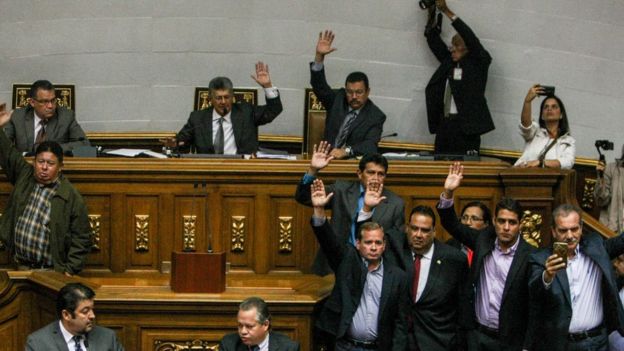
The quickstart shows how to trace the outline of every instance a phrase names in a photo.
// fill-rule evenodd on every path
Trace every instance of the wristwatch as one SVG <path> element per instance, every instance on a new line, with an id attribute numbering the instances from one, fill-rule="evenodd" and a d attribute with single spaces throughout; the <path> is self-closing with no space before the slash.
<path id="1" fill-rule="evenodd" d="M 352 154 L 353 150 L 352 150 L 351 146 L 346 146 L 344 150 L 345 150 L 345 151 L 348 156 L 352 156 Z"/>

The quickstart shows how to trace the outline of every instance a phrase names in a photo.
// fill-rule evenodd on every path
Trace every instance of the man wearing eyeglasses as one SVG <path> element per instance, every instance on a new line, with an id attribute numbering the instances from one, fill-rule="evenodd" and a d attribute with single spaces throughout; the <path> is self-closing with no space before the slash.
<path id="1" fill-rule="evenodd" d="M 528 302 L 529 254 L 535 250 L 520 236 L 520 221 L 523 213 L 519 202 L 509 198 L 503 198 L 496 206 L 493 225 L 480 230 L 472 228 L 460 222 L 453 208 L 453 193 L 460 185 L 463 178 L 463 166 L 457 162 L 450 166 L 437 209 L 443 226 L 451 235 L 474 252 L 473 260 L 464 292 L 466 304 L 459 323 L 467 332 L 467 345 L 469 351 L 521 350 L 531 344 L 531 333 L 527 332 L 530 306 Z"/>
<path id="2" fill-rule="evenodd" d="M 436 134 L 434 152 L 440 154 L 465 154 L 479 151 L 481 140 L 480 135 L 489 132 L 495 128 L 484 96 L 487 80 L 488 71 L 492 58 L 469 27 L 448 8 L 445 0 L 436 0 L 436 6 L 429 7 L 429 19 L 425 30 L 425 34 L 430 49 L 441 64 L 431 78 L 426 88 L 426 101 L 429 130 L 431 134 Z M 440 37 L 442 25 L 442 15 L 435 16 L 436 7 L 450 19 L 452 25 L 458 33 L 452 39 L 452 45 L 448 48 Z"/>
<path id="3" fill-rule="evenodd" d="M 89 146 L 90 144 L 83 130 L 77 122 L 73 111 L 63 106 L 57 106 L 57 100 L 54 86 L 48 80 L 38 80 L 32 84 L 29 93 L 28 105 L 24 108 L 16 109 L 13 114 L 10 122 L 5 127 L 5 132 L 8 138 L 13 141 L 17 150 L 24 153 L 33 153 L 42 141 L 53 141 L 59 143 L 65 153 L 78 146 Z"/>
<path id="4" fill-rule="evenodd" d="M 311 75 L 311 83 L 314 93 L 324 106 L 327 112 L 324 135 L 324 139 L 332 146 L 331 156 L 337 159 L 344 159 L 377 152 L 377 145 L 380 140 L 386 116 L 369 98 L 370 91 L 368 77 L 362 72 L 353 72 L 348 75 L 345 82 L 345 87 L 334 91 L 328 84 L 325 77 L 324 64 L 324 57 L 337 49 L 331 46 L 335 37 L 333 32 L 329 30 L 320 33 L 316 47 L 315 61 L 310 63 Z"/>
<path id="5" fill-rule="evenodd" d="M 581 209 L 575 206 L 564 204 L 556 208 L 553 213 L 552 234 L 554 241 L 567 243 L 567 258 L 553 253 L 552 247 L 543 248 L 530 256 L 531 274 L 530 282 L 531 302 L 539 312 L 532 323 L 541 325 L 536 329 L 535 346 L 530 350 L 567 350 L 572 351 L 608 349 L 608 334 L 614 331 L 622 331 L 624 326 L 624 311 L 619 297 L 617 284 L 611 261 L 624 252 L 624 235 L 619 235 L 604 241 L 597 233 L 589 232 L 583 233 Z"/>

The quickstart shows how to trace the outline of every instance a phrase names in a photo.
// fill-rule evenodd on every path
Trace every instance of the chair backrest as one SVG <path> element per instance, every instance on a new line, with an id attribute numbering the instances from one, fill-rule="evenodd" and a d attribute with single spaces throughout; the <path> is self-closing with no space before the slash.
<path id="1" fill-rule="evenodd" d="M 311 153 L 314 145 L 318 145 L 323 139 L 325 126 L 326 112 L 325 108 L 315 95 L 311 88 L 307 88 L 305 91 L 304 116 L 304 124 L 303 122 L 304 129 L 303 133 L 302 154 Z"/>
<path id="2" fill-rule="evenodd" d="M 71 110 L 75 111 L 75 85 L 59 84 L 54 84 L 57 101 L 57 106 L 65 107 Z M 13 84 L 12 105 L 12 109 L 27 107 L 30 88 L 32 84 L 17 83 Z"/>
<path id="3" fill-rule="evenodd" d="M 195 91 L 193 111 L 202 110 L 210 107 L 211 105 L 209 97 L 209 87 L 196 87 Z M 244 101 L 253 105 L 257 107 L 257 96 L 258 94 L 257 89 L 246 89 L 234 88 L 234 103 L 241 101 Z"/>

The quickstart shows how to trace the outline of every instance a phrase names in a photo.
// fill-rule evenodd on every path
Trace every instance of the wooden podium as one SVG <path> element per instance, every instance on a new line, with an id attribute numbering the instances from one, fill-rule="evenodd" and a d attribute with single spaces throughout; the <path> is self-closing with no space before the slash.
<path id="1" fill-rule="evenodd" d="M 225 291 L 225 276 L 226 256 L 224 252 L 218 253 L 178 252 L 172 252 L 171 288 L 174 292 L 187 293 L 221 293 Z"/>

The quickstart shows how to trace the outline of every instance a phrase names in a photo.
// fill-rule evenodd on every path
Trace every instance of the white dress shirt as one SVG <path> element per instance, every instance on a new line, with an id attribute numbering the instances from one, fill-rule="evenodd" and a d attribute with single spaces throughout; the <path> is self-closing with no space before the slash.
<path id="1" fill-rule="evenodd" d="M 73 339 L 74 335 L 73 335 L 68 331 L 65 329 L 60 319 L 59 321 L 60 329 L 67 346 L 69 350 L 74 350 L 76 349 L 75 340 Z M 87 350 L 87 348 L 84 343 L 85 339 L 84 334 L 83 337 L 80 343 L 82 350 Z"/>
<path id="2" fill-rule="evenodd" d="M 421 258 L 420 265 L 420 269 L 417 292 L 415 302 L 419 300 L 426 286 L 427 281 L 432 261 L 435 243 L 432 244 L 428 251 L 423 254 Z M 415 258 L 415 253 L 412 252 L 412 257 L 414 261 Z"/>
<path id="3" fill-rule="evenodd" d="M 231 119 L 231 109 L 223 118 L 223 126 L 224 148 L 224 154 L 236 154 L 237 150 Z M 212 135 L 213 145 L 216 138 L 217 133 L 219 126 L 219 120 L 222 116 L 217 113 L 216 109 L 213 109 L 212 122 Z"/>

